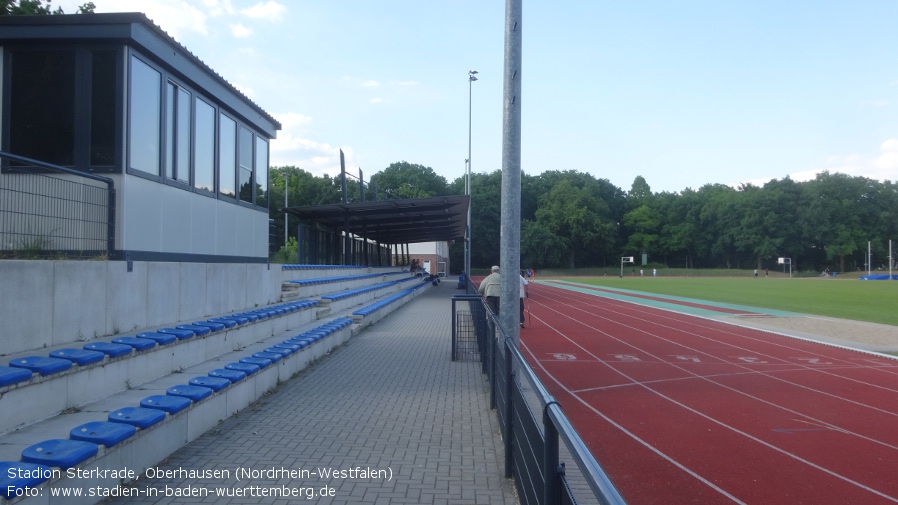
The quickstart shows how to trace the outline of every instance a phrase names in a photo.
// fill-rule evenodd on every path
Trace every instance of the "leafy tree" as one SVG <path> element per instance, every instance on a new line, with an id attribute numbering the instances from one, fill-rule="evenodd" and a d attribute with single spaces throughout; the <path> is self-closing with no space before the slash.
<path id="1" fill-rule="evenodd" d="M 658 250 L 664 255 L 666 264 L 668 255 L 684 254 L 685 259 L 685 268 L 692 268 L 697 254 L 699 238 L 701 203 L 698 193 L 690 189 L 686 189 L 681 194 L 665 193 L 656 196 L 660 228 Z"/>
<path id="2" fill-rule="evenodd" d="M 540 268 L 563 265 L 565 260 L 564 251 L 570 250 L 567 240 L 552 233 L 544 227 L 531 220 L 524 220 L 521 224 L 521 266 L 527 268 Z"/>
<path id="3" fill-rule="evenodd" d="M 624 250 L 629 252 L 653 254 L 659 241 L 659 230 L 660 222 L 654 210 L 646 204 L 643 204 L 638 207 L 624 216 L 624 224 L 632 231 L 624 248 Z"/>
<path id="4" fill-rule="evenodd" d="M 284 239 L 285 211 L 285 180 L 289 186 L 287 206 L 291 207 L 339 203 L 342 198 L 339 181 L 326 175 L 319 177 L 314 176 L 310 173 L 294 166 L 270 167 L 269 176 L 270 217 L 273 221 L 273 240 L 278 243 Z M 296 222 L 291 219 L 289 237 L 296 237 Z"/>
<path id="5" fill-rule="evenodd" d="M 723 265 L 727 268 L 738 267 L 737 252 L 735 242 L 735 231 L 739 222 L 736 203 L 736 190 L 728 186 L 718 184 L 702 186 L 699 191 L 704 201 L 700 217 L 702 225 L 700 232 L 702 236 L 702 247 L 706 256 L 706 260 L 713 265 Z"/>
<path id="6" fill-rule="evenodd" d="M 641 176 L 636 176 L 631 186 L 631 189 L 627 196 L 628 200 L 632 203 L 630 204 L 635 207 L 647 204 L 651 201 L 653 195 L 650 187 L 646 180 Z"/>
<path id="7" fill-rule="evenodd" d="M 552 188 L 540 201 L 540 208 L 536 211 L 537 224 L 546 228 L 549 233 L 556 237 L 556 243 L 564 253 L 569 268 L 573 268 L 580 262 L 584 264 L 596 264 L 597 257 L 603 257 L 609 245 L 614 243 L 613 223 L 609 217 L 610 211 L 604 201 L 597 197 L 599 186 L 591 177 L 584 179 L 578 174 L 569 174 L 556 183 Z"/>
<path id="8" fill-rule="evenodd" d="M 777 231 L 780 213 L 784 209 L 778 209 L 775 201 L 771 199 L 773 192 L 765 191 L 753 185 L 747 185 L 742 187 L 738 196 L 739 212 L 741 218 L 737 228 L 735 244 L 740 250 L 754 255 L 756 261 L 755 268 L 763 269 L 763 259 L 775 256 L 780 249 L 784 239 Z"/>
<path id="9" fill-rule="evenodd" d="M 435 173 L 432 168 L 402 161 L 393 163 L 387 168 L 371 177 L 371 183 L 376 184 L 378 191 L 383 193 L 387 199 L 420 198 L 449 195 L 449 186 L 445 178 Z"/>
<path id="10" fill-rule="evenodd" d="M 501 190 L 502 172 L 498 170 L 489 174 L 471 173 L 472 197 L 472 229 L 471 262 L 472 268 L 487 268 L 492 265 L 499 263 L 500 255 Z"/>

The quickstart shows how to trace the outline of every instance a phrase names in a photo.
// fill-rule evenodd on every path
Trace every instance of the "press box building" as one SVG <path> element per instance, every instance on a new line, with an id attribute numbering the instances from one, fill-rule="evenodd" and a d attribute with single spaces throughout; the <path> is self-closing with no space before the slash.
<path id="1" fill-rule="evenodd" d="M 0 57 L 2 61 L 2 126 L 0 151 L 107 177 L 115 183 L 114 250 L 109 258 L 148 261 L 259 263 L 267 262 L 269 237 L 268 188 L 269 144 L 281 127 L 277 121 L 141 13 L 116 13 L 38 16 L 9 16 L 0 18 Z"/>

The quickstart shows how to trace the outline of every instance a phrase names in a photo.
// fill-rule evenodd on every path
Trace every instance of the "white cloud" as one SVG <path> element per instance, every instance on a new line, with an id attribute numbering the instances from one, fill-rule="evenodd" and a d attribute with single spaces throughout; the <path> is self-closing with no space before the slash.
<path id="1" fill-rule="evenodd" d="M 234 37 L 239 38 L 246 38 L 252 35 L 252 30 L 240 23 L 230 25 L 231 32 Z"/>
<path id="2" fill-rule="evenodd" d="M 190 32 L 208 35 L 207 16 L 218 8 L 214 5 L 219 3 L 211 0 L 205 0 L 200 4 L 183 0 L 155 0 L 151 2 L 142 2 L 138 5 L 132 0 L 94 0 L 95 12 L 99 13 L 120 12 L 142 12 L 170 35 L 177 40 Z M 80 5 L 84 4 L 84 0 L 56 0 L 52 3 L 52 7 L 61 7 L 67 13 L 74 13 Z M 224 4 L 230 4 L 229 0 L 225 0 Z"/>
<path id="3" fill-rule="evenodd" d="M 282 19 L 287 10 L 287 7 L 272 0 L 268 1 L 263 3 L 258 3 L 248 8 L 242 9 L 240 12 L 248 17 L 255 19 L 264 19 L 276 22 Z"/>
<path id="4" fill-rule="evenodd" d="M 826 169 L 832 172 L 838 172 L 853 176 L 861 176 L 879 180 L 898 180 L 898 139 L 892 138 L 881 143 L 879 153 L 873 157 L 856 154 L 844 156 L 831 156 L 826 161 Z"/>
<path id="5" fill-rule="evenodd" d="M 299 113 L 287 112 L 289 113 L 275 114 L 274 116 L 281 124 L 284 131 L 300 131 L 312 124 L 312 117 Z"/>
<path id="6" fill-rule="evenodd" d="M 385 99 L 378 97 L 377 98 L 373 98 L 369 100 L 369 103 L 375 104 L 378 103 L 383 103 Z"/>
<path id="7" fill-rule="evenodd" d="M 859 154 L 839 155 L 828 156 L 823 162 L 821 167 L 793 172 L 788 174 L 789 178 L 797 182 L 802 182 L 812 180 L 821 172 L 826 171 L 882 181 L 887 180 L 898 181 L 898 137 L 886 140 L 880 144 L 879 153 L 874 156 L 867 156 Z M 751 184 L 757 186 L 761 186 L 773 179 L 780 179 L 786 176 L 758 178 L 729 185 L 736 188 L 741 184 Z"/>
<path id="8" fill-rule="evenodd" d="M 420 84 L 418 81 L 402 81 L 397 84 L 400 86 L 404 86 L 402 87 L 409 86 L 416 86 Z"/>
<path id="9" fill-rule="evenodd" d="M 307 171 L 316 176 L 326 175 L 333 176 L 340 174 L 340 158 L 339 153 L 341 148 L 329 144 L 306 138 L 293 129 L 288 127 L 285 119 L 281 116 L 284 128 L 271 143 L 271 166 L 295 166 Z M 352 148 L 342 147 L 347 167 L 358 166 Z M 299 118 L 305 118 L 301 115 L 295 115 Z"/>
<path id="10" fill-rule="evenodd" d="M 373 80 L 368 80 L 361 82 L 360 86 L 365 87 L 379 87 L 380 85 L 379 81 Z"/>

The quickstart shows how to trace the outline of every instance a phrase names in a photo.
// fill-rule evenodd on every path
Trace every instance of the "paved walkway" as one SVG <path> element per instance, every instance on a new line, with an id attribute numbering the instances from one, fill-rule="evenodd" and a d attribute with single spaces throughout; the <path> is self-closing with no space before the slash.
<path id="1" fill-rule="evenodd" d="M 274 497 L 292 493 L 295 497 L 276 501 L 339 504 L 413 503 L 418 504 L 517 504 L 512 481 L 503 477 L 502 445 L 494 412 L 489 410 L 488 384 L 477 363 L 450 361 L 451 295 L 460 293 L 450 281 L 426 291 L 261 400 L 187 446 L 158 466 L 159 474 L 137 480 L 131 489 L 143 496 L 117 499 L 111 503 L 274 503 Z M 240 469 L 252 475 L 245 479 Z"/>

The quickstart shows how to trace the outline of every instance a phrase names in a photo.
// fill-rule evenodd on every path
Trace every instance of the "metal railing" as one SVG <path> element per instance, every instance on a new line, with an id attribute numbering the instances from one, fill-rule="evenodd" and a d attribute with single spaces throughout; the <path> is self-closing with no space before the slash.
<path id="1" fill-rule="evenodd" d="M 468 302 L 477 335 L 483 373 L 487 374 L 490 385 L 491 408 L 495 409 L 505 445 L 505 476 L 514 477 L 520 501 L 525 505 L 555 505 L 590 501 L 594 498 L 600 505 L 626 505 L 624 500 L 565 415 L 560 405 L 548 391 L 507 334 L 498 324 L 496 318 L 477 295 L 455 295 L 453 299 L 453 342 L 455 338 L 457 302 Z M 573 460 L 574 466 L 568 469 L 562 461 L 559 440 L 564 442 L 565 455 Z"/>
<path id="2" fill-rule="evenodd" d="M 112 179 L 0 151 L 0 257 L 13 258 L 70 257 L 113 257 L 115 238 L 115 187 Z"/>

